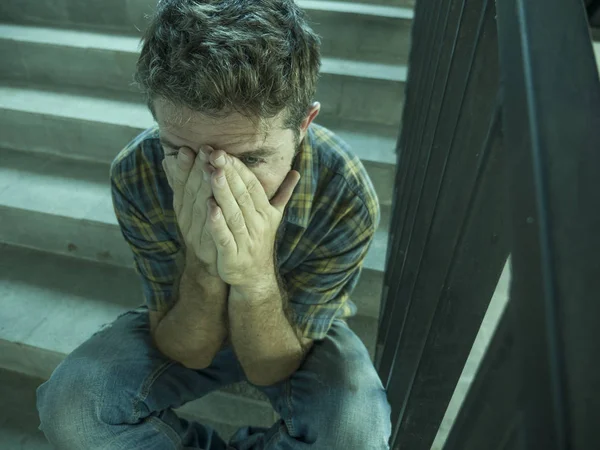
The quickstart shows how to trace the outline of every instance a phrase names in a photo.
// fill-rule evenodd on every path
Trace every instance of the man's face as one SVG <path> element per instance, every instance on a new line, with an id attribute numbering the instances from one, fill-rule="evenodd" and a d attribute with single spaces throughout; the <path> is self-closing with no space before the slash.
<path id="1" fill-rule="evenodd" d="M 197 153 L 202 145 L 209 145 L 215 150 L 222 150 L 232 156 L 239 158 L 255 175 L 263 187 L 269 199 L 274 197 L 279 187 L 292 167 L 293 160 L 299 144 L 292 129 L 283 129 L 281 116 L 269 120 L 266 134 L 249 119 L 237 113 L 232 114 L 222 119 L 212 119 L 183 107 L 174 112 L 172 106 L 161 100 L 156 100 L 154 104 L 155 115 L 159 126 L 161 142 L 166 156 L 177 152 L 179 148 L 185 146 Z M 300 143 L 305 134 L 304 125 L 300 135 Z"/>

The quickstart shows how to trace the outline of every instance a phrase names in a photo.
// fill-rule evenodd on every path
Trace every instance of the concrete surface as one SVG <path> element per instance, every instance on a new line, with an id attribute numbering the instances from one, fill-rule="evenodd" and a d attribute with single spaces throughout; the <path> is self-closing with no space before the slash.
<path id="1" fill-rule="evenodd" d="M 94 32 L 56 29 L 16 25 L 0 25 L 0 56 L 7 64 L 0 69 L 0 77 L 8 80 L 47 85 L 68 85 L 96 89 L 100 86 L 105 90 L 122 91 L 130 96 L 139 90 L 133 83 L 134 68 L 138 55 L 138 37 L 116 37 Z M 381 124 L 394 125 L 399 124 L 404 97 L 404 82 L 406 78 L 406 68 L 400 65 L 375 63 L 338 58 L 324 57 L 322 63 L 321 76 L 317 90 L 317 99 L 323 103 L 322 114 L 339 118 Z"/>
<path id="2" fill-rule="evenodd" d="M 50 450 L 54 448 L 46 440 L 42 432 L 38 430 L 39 420 L 35 405 L 35 390 L 44 380 L 27 377 L 17 373 L 0 370 L 0 397 L 2 401 L 2 408 L 0 408 L 0 447 L 4 450 Z"/>
<path id="3" fill-rule="evenodd" d="M 363 61 L 398 63 L 406 63 L 407 59 L 413 13 L 411 8 L 402 7 L 400 3 L 384 5 L 320 0 L 297 0 L 298 5 L 306 11 L 313 29 L 323 37 L 322 51 L 326 57 L 347 58 Z M 148 22 L 146 16 L 152 13 L 156 0 L 88 0 L 83 3 L 79 0 L 49 0 L 33 2 L 29 0 L 4 0 L 0 6 L 0 15 L 11 22 L 32 24 L 38 26 L 58 26 L 66 28 L 81 28 L 104 32 L 110 31 L 139 37 Z M 399 45 L 387 45 L 392 41 Z"/>

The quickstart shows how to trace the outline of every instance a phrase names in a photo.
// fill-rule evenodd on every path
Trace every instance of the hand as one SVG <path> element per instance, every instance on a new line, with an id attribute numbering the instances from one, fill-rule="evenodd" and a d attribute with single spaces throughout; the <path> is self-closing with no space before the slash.
<path id="1" fill-rule="evenodd" d="M 217 262 L 218 273 L 222 280 L 234 288 L 245 290 L 257 289 L 257 285 L 271 283 L 275 271 L 274 248 L 276 235 L 286 206 L 300 178 L 300 174 L 294 170 L 290 171 L 281 185 L 277 194 L 270 202 L 267 195 L 256 176 L 238 159 L 229 155 L 217 149 L 209 158 L 215 169 L 211 178 L 214 200 L 209 200 L 209 216 L 207 227 L 216 245 L 218 255 Z M 223 161 L 216 160 L 222 156 Z"/>
<path id="2" fill-rule="evenodd" d="M 208 163 L 208 159 L 213 149 L 207 146 L 199 151 L 197 155 L 190 148 L 182 147 L 176 157 L 172 156 L 165 156 L 162 163 L 170 186 L 174 193 L 173 203 L 178 225 L 186 247 L 186 262 L 190 262 L 194 256 L 203 268 L 212 276 L 218 276 L 217 267 L 217 250 L 211 235 L 206 228 L 208 213 L 208 200 L 213 195 L 210 180 L 210 175 L 215 169 Z"/>

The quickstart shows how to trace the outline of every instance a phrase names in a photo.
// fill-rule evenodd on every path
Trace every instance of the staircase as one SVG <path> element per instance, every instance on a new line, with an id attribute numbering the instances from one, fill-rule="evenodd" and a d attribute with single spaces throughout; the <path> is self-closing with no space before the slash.
<path id="1" fill-rule="evenodd" d="M 157 0 L 2 0 L 0 7 L 0 209 L 0 368 L 46 380 L 63 358 L 99 328 L 143 301 L 139 282 L 132 268 L 132 253 L 122 237 L 112 208 L 109 184 L 109 163 L 131 138 L 154 122 L 132 83 L 141 30 L 145 29 L 145 15 L 151 12 Z M 384 269 L 396 158 L 394 149 L 399 128 L 409 46 L 412 12 L 410 0 L 318 1 L 298 0 L 322 38 L 323 66 L 317 98 L 322 104 L 322 112 L 317 121 L 343 137 L 363 162 L 377 190 L 382 208 L 382 221 L 353 297 L 360 314 L 348 322 L 373 355 L 374 351 Z M 269 426 L 277 419 L 267 399 L 244 382 L 213 393 L 180 409 L 181 414 L 214 426 L 226 438 L 241 425 Z"/>

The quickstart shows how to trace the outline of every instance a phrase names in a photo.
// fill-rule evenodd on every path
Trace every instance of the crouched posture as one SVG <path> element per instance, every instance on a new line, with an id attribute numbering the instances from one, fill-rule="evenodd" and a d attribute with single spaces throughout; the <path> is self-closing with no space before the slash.
<path id="1" fill-rule="evenodd" d="M 160 2 L 145 36 L 136 75 L 157 125 L 141 133 L 117 155 L 110 168 L 113 205 L 123 236 L 132 250 L 146 305 L 123 314 L 76 349 L 38 390 L 38 407 L 43 433 L 59 449 L 345 449 L 386 450 L 391 429 L 390 411 L 385 392 L 364 345 L 343 320 L 357 313 L 350 298 L 380 219 L 377 196 L 362 163 L 334 133 L 313 123 L 321 106 L 313 100 L 320 62 L 318 40 L 292 0 L 236 1 L 173 0 Z M 246 379 L 264 392 L 281 419 L 270 428 L 242 427 L 227 444 L 211 427 L 178 417 L 173 409 L 223 386 Z"/>

